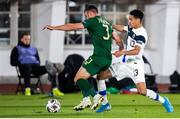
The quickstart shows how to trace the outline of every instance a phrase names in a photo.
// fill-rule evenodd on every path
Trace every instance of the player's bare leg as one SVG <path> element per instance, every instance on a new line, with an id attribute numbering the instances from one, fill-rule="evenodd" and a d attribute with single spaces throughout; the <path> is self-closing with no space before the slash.
<path id="1" fill-rule="evenodd" d="M 112 77 L 112 75 L 109 69 L 106 70 L 101 72 L 97 75 L 97 80 L 104 80 Z"/>
<path id="2" fill-rule="evenodd" d="M 141 83 L 137 83 L 136 85 L 138 92 L 142 95 L 146 96 L 147 92 L 146 84 L 143 82 L 139 82 Z"/>
<path id="3" fill-rule="evenodd" d="M 90 78 L 91 75 L 86 71 L 86 69 L 81 66 L 76 74 L 75 78 L 74 79 L 75 83 L 76 82 L 82 78 L 86 80 L 89 78 Z"/>
<path id="4" fill-rule="evenodd" d="M 161 102 L 164 107 L 165 108 L 167 112 L 173 112 L 174 110 L 172 105 L 167 97 L 162 97 L 158 94 L 152 90 L 146 88 L 146 84 L 143 82 L 139 82 L 141 83 L 137 83 L 136 85 L 138 92 L 142 95 L 149 97 L 149 98 L 154 100 L 157 101 Z"/>

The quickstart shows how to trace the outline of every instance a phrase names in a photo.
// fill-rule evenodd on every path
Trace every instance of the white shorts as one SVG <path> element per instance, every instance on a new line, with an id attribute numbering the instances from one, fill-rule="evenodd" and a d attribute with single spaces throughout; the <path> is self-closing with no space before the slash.
<path id="1" fill-rule="evenodd" d="M 113 77 L 115 77 L 118 81 L 122 79 L 127 77 L 131 78 L 134 82 L 136 84 L 141 82 L 145 82 L 144 66 L 144 62 L 140 60 L 138 61 L 133 61 L 126 63 L 122 63 L 120 62 L 112 64 L 109 69 Z"/>

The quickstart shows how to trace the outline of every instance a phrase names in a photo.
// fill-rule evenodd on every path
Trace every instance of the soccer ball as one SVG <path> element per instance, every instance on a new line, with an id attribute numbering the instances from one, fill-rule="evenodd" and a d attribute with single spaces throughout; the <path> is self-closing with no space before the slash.
<path id="1" fill-rule="evenodd" d="M 50 99 L 47 104 L 46 106 L 46 110 L 49 112 L 54 113 L 59 112 L 61 108 L 60 102 L 58 100 L 54 99 Z"/>

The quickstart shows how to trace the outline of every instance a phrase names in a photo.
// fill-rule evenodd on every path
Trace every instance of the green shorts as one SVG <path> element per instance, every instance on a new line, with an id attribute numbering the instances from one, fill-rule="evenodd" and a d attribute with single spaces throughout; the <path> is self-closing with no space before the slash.
<path id="1" fill-rule="evenodd" d="M 85 61 L 84 61 L 82 65 L 87 71 L 89 73 L 93 76 L 94 75 L 100 73 L 100 72 L 105 70 L 109 68 L 111 64 L 112 59 L 100 56 L 91 56 Z"/>

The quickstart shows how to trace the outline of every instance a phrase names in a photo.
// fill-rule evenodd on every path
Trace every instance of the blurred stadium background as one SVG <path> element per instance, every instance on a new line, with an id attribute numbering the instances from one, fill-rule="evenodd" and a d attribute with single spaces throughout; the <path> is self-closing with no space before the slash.
<path id="1" fill-rule="evenodd" d="M 158 88 L 160 92 L 168 92 L 169 87 L 171 83 L 169 76 L 173 74 L 174 71 L 180 72 L 180 4 L 180 0 L 90 0 L 92 1 L 84 0 L 0 0 L 0 93 L 12 92 L 16 90 L 17 82 L 17 74 L 14 67 L 10 66 L 10 53 L 12 49 L 17 43 L 19 36 L 22 32 L 27 31 L 31 33 L 31 44 L 38 48 L 41 60 L 41 64 L 45 64 L 45 60 L 49 60 L 53 62 L 59 62 L 63 63 L 68 56 L 75 53 L 81 55 L 86 59 L 92 52 L 91 40 L 86 30 L 78 31 L 65 32 L 55 31 L 51 32 L 47 31 L 42 31 L 43 26 L 48 24 L 55 25 L 59 24 L 80 22 L 85 19 L 83 15 L 83 10 L 88 3 L 97 5 L 100 12 L 105 17 L 114 24 L 127 24 L 127 15 L 130 10 L 137 8 L 142 10 L 145 14 L 144 25 L 147 30 L 149 36 L 149 40 L 144 53 L 145 57 L 148 59 L 152 66 L 154 73 L 157 74 L 156 79 L 156 83 L 158 84 Z M 48 87 L 49 86 L 48 82 L 45 77 L 43 81 L 44 87 Z M 145 67 L 146 73 L 150 72 L 149 67 Z M 116 49 L 115 43 L 112 48 Z"/>
<path id="2" fill-rule="evenodd" d="M 42 31 L 43 26 L 48 24 L 55 25 L 59 24 L 80 22 L 85 19 L 83 15 L 83 10 L 87 4 L 96 4 L 101 14 L 114 24 L 127 24 L 127 16 L 130 10 L 137 8 L 142 10 L 145 14 L 144 25 L 147 30 L 149 36 L 149 40 L 145 49 L 144 56 L 147 58 L 151 65 L 145 65 L 145 69 L 148 86 L 161 93 L 169 93 L 180 92 L 180 10 L 180 0 L 88 0 L 11 0 L 0 0 L 0 117 L 78 117 L 126 117 L 179 117 L 180 103 L 179 104 L 180 94 L 161 94 L 169 97 L 176 111 L 172 114 L 165 113 L 165 112 L 161 105 L 149 100 L 142 96 L 134 95 L 110 95 L 108 96 L 113 108 L 109 113 L 105 113 L 101 115 L 97 115 L 93 112 L 89 110 L 85 110 L 82 112 L 76 112 L 72 110 L 72 107 L 78 103 L 81 99 L 80 93 L 78 94 L 66 94 L 62 97 L 58 98 L 61 102 L 62 106 L 61 112 L 53 115 L 49 114 L 45 109 L 45 103 L 52 97 L 48 97 L 47 93 L 50 89 L 50 84 L 47 79 L 47 75 L 42 78 L 43 89 L 45 90 L 46 94 L 27 97 L 23 95 L 3 95 L 6 94 L 15 94 L 18 82 L 16 69 L 10 65 L 10 54 L 12 49 L 17 43 L 21 33 L 26 31 L 31 33 L 31 44 L 38 48 L 42 66 L 48 60 L 55 62 L 59 62 L 64 63 L 69 55 L 74 54 L 78 54 L 86 59 L 92 52 L 91 40 L 86 30 L 66 32 L 60 31 L 55 31 L 51 32 L 46 30 Z M 116 85 L 112 84 L 118 89 L 127 84 L 127 80 L 131 81 L 127 79 L 122 82 L 114 82 L 106 83 L 112 87 L 111 83 L 115 83 Z M 120 93 L 113 89 L 109 92 L 116 93 Z M 113 43 L 113 50 L 117 49 L 115 43 Z M 120 59 L 114 59 L 114 63 Z M 72 88 L 71 84 L 66 87 Z M 72 63 L 76 64 L 77 59 Z M 152 66 L 153 74 L 151 71 L 151 66 Z M 65 86 L 64 83 L 61 88 Z"/>

